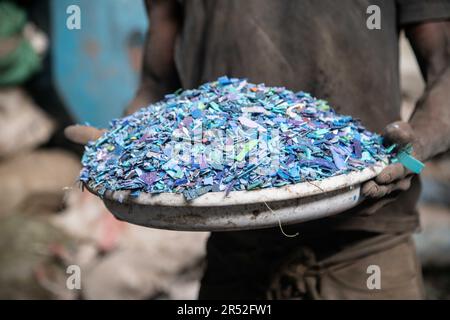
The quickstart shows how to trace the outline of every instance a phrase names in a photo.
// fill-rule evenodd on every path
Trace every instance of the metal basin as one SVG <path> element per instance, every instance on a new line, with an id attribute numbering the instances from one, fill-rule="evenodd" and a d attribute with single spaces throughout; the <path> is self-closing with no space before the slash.
<path id="1" fill-rule="evenodd" d="M 333 215 L 347 210 L 357 205 L 363 200 L 360 193 L 360 187 L 362 183 L 375 177 L 386 166 L 382 161 L 375 165 L 360 171 L 328 178 L 320 181 L 306 182 L 281 187 L 249 191 L 232 191 L 226 198 L 224 192 L 210 192 L 198 198 L 188 202 L 182 194 L 166 193 L 155 195 L 142 192 L 138 198 L 131 198 L 128 191 L 107 192 L 103 198 L 106 206 L 116 218 L 131 223 L 148 227 L 173 230 L 188 231 L 232 231 L 264 228 L 276 226 L 280 223 L 284 225 L 298 223 Z M 97 190 L 89 190 L 95 194 Z"/>

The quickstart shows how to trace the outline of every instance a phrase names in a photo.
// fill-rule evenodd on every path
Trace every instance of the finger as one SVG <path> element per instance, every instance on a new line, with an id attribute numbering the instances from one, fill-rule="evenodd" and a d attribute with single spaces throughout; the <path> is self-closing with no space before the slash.
<path id="1" fill-rule="evenodd" d="M 411 186 L 411 181 L 413 176 L 410 176 L 403 179 L 396 183 L 392 191 L 394 191 L 399 190 L 404 191 L 408 190 Z"/>
<path id="2" fill-rule="evenodd" d="M 375 181 L 371 180 L 364 185 L 362 189 L 362 194 L 367 197 L 374 198 L 379 198 L 383 197 L 391 192 L 393 187 L 394 187 L 394 184 L 382 185 L 377 184 Z"/>
<path id="3" fill-rule="evenodd" d="M 107 130 L 103 129 L 98 129 L 93 127 L 77 125 L 73 125 L 65 128 L 64 133 L 67 139 L 75 143 L 80 144 L 85 144 L 90 141 L 95 141 Z"/>
<path id="4" fill-rule="evenodd" d="M 377 183 L 372 180 L 371 180 L 367 182 L 362 186 L 361 192 L 364 196 L 369 197 L 374 197 L 378 192 L 379 187 Z"/>
<path id="5" fill-rule="evenodd" d="M 372 197 L 375 198 L 381 198 L 387 195 L 392 192 L 393 186 L 395 185 L 391 184 L 388 184 L 390 185 L 378 185 L 377 189 L 375 193 L 373 193 Z"/>
<path id="6" fill-rule="evenodd" d="M 396 143 L 400 145 L 405 145 L 412 142 L 414 137 L 414 133 L 412 127 L 406 122 L 402 121 L 398 121 L 388 125 L 385 130 L 384 136 L 387 141 L 391 143 Z"/>
<path id="7" fill-rule="evenodd" d="M 404 166 L 400 163 L 396 163 L 391 165 L 390 165 L 383 169 L 381 173 L 375 178 L 375 182 L 379 184 L 387 184 L 392 183 L 392 182 L 402 178 L 407 174 L 407 172 Z"/>
<path id="8" fill-rule="evenodd" d="M 398 182 L 385 185 L 378 185 L 377 193 L 372 197 L 376 198 L 380 198 L 385 196 L 395 191 L 405 191 L 409 189 L 411 185 L 411 181 L 412 177 L 413 176 L 406 178 L 399 181 Z"/>
<path id="9" fill-rule="evenodd" d="M 367 197 L 376 198 L 381 198 L 395 191 L 405 191 L 409 189 L 411 185 L 412 176 L 403 179 L 395 183 L 384 185 L 380 185 L 373 181 L 373 180 L 368 182 L 363 186 L 362 190 L 362 194 Z"/>

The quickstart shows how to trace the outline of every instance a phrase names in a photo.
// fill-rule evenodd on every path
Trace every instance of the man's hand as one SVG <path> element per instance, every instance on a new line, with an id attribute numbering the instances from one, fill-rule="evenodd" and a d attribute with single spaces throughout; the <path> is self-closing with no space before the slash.
<path id="1" fill-rule="evenodd" d="M 99 129 L 91 126 L 79 125 L 72 125 L 65 128 L 64 133 L 65 137 L 72 142 L 77 144 L 84 145 L 90 141 L 94 141 L 98 139 L 107 129 Z M 139 89 L 135 97 L 128 105 L 125 110 L 124 115 L 129 115 L 133 113 L 139 109 L 148 105 L 152 102 L 152 98 L 140 90 Z"/>
<path id="2" fill-rule="evenodd" d="M 87 144 L 90 141 L 95 141 L 107 130 L 103 129 L 98 129 L 90 126 L 76 125 L 72 125 L 65 128 L 64 133 L 67 139 L 75 143 L 83 145 Z"/>
<path id="3" fill-rule="evenodd" d="M 64 133 L 65 137 L 72 142 L 77 144 L 84 145 L 90 141 L 94 141 L 98 139 L 107 129 L 98 129 L 94 127 L 82 125 L 72 125 L 65 128 Z M 155 100 L 150 95 L 151 90 L 146 90 L 144 88 L 138 90 L 135 97 L 128 105 L 125 110 L 124 115 L 129 115 L 133 113 L 139 109 L 148 105 Z"/>
<path id="4" fill-rule="evenodd" d="M 380 198 L 393 192 L 399 190 L 404 191 L 410 188 L 413 173 L 408 170 L 400 163 L 396 163 L 388 166 L 373 180 L 367 182 L 362 186 L 362 195 L 372 198 Z M 411 126 L 407 123 L 402 121 L 398 121 L 387 126 L 384 136 L 388 144 L 397 144 L 399 148 L 411 143 L 414 147 L 414 134 Z M 419 159 L 421 158 L 414 150 L 414 156 Z"/>
<path id="5" fill-rule="evenodd" d="M 385 136 L 388 143 L 396 143 L 400 148 L 411 142 L 413 149 L 413 156 L 421 161 L 426 161 L 441 153 L 450 150 L 450 110 L 449 106 L 450 90 L 450 21 L 431 21 L 426 23 L 408 25 L 405 29 L 405 33 L 412 45 L 421 69 L 426 85 L 424 92 L 408 122 L 396 122 L 387 126 Z M 362 188 L 362 194 L 373 199 L 374 204 L 367 208 L 368 214 L 373 213 L 391 201 L 395 200 L 395 197 L 386 196 L 395 191 L 409 189 L 413 175 L 400 162 L 388 166 L 373 180 L 365 183 Z M 382 198 L 376 202 L 377 198 Z"/>

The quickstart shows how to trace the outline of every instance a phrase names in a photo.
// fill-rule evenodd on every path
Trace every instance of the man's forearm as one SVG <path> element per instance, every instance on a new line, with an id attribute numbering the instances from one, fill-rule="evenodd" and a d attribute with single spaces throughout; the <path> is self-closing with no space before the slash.
<path id="1" fill-rule="evenodd" d="M 427 90 L 417 105 L 414 113 L 410 121 L 410 123 L 415 133 L 416 139 L 414 146 L 419 156 L 423 160 L 428 160 L 441 153 L 450 150 L 450 67 L 446 72 L 441 75 Z"/>
<path id="2" fill-rule="evenodd" d="M 424 78 L 426 82 L 426 88 L 424 94 L 417 104 L 414 112 L 409 122 L 414 130 L 416 138 L 414 142 L 414 147 L 416 151 L 416 155 L 423 160 L 427 160 L 438 154 L 446 151 L 450 149 L 450 21 L 444 22 L 434 22 L 410 27 L 406 29 L 406 33 L 411 42 L 419 63 Z"/>
<path id="3" fill-rule="evenodd" d="M 143 56 L 141 77 L 140 83 L 136 97 L 129 109 L 128 113 L 135 111 L 143 103 L 150 103 L 161 99 L 167 93 L 175 90 L 179 88 L 180 84 L 174 60 L 175 42 L 181 23 L 181 14 L 179 6 L 176 0 L 147 0 L 145 2 L 150 23 L 149 29 L 147 33 Z"/>

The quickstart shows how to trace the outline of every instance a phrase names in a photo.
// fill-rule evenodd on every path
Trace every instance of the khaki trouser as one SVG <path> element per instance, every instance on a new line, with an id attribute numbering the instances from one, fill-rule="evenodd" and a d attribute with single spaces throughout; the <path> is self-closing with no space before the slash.
<path id="1" fill-rule="evenodd" d="M 226 243 L 229 236 L 217 233 L 213 233 L 208 241 L 207 250 L 207 268 L 202 281 L 199 299 L 424 299 L 421 269 L 416 256 L 414 244 L 410 234 L 391 235 L 387 234 L 345 233 L 330 236 L 319 245 L 315 245 L 319 240 L 308 241 L 290 240 L 296 241 L 293 248 L 285 245 L 289 240 L 270 246 L 255 246 L 255 250 L 249 250 L 248 244 L 244 242 L 245 236 L 234 243 Z M 243 243 L 241 249 L 235 247 L 239 242 Z M 348 235 L 349 241 L 342 241 Z"/>

